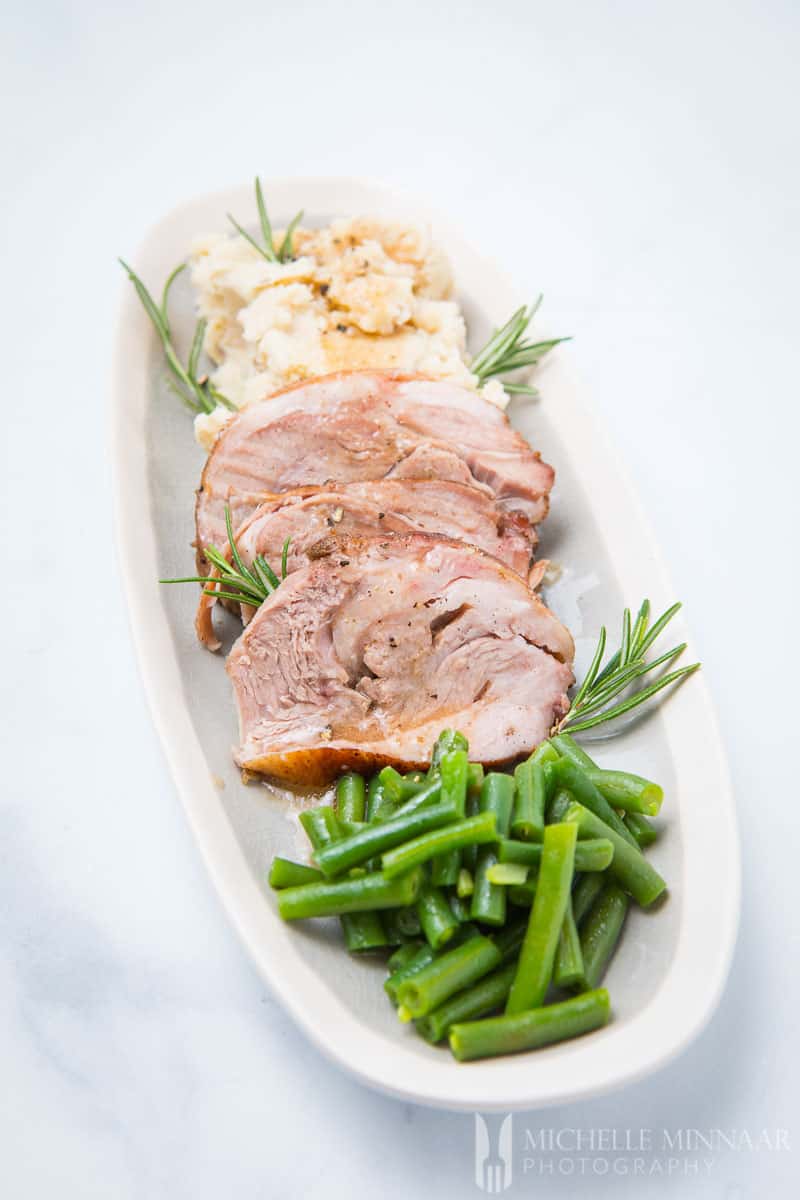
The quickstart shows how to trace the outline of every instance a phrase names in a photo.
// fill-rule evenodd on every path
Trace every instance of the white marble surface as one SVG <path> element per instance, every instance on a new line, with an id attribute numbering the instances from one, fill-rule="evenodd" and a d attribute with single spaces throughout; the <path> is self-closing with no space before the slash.
<path id="1" fill-rule="evenodd" d="M 709 1029 L 681 1059 L 646 1083 L 585 1105 L 517 1119 L 531 1127 L 786 1129 L 798 1143 L 797 797 L 792 682 L 797 673 L 797 294 L 800 193 L 796 132 L 798 15 L 793 3 L 517 3 L 361 4 L 75 4 L 39 1 L 3 13 L 3 390 L 2 487 L 6 576 L 2 686 L 4 779 L 0 841 L 0 1194 L 12 1200 L 49 1197 L 277 1200 L 358 1195 L 463 1197 L 474 1192 L 470 1118 L 406 1107 L 368 1093 L 319 1058 L 274 1004 L 234 939 L 202 872 L 148 719 L 131 650 L 112 549 L 106 441 L 107 377 L 120 277 L 114 256 L 131 251 L 150 222 L 185 196 L 260 173 L 361 173 L 427 193 L 547 303 L 549 323 L 577 335 L 569 352 L 632 467 L 668 556 L 716 694 L 733 767 L 744 832 L 744 905 L 740 940 L 727 994 Z M 799 1152 L 722 1152 L 697 1176 L 524 1177 L 520 1166 L 510 1195 L 736 1198 L 797 1194 Z"/>

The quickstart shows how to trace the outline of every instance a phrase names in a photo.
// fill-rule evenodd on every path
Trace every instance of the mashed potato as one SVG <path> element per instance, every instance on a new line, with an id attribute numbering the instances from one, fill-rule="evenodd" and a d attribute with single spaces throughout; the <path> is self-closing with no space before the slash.
<path id="1" fill-rule="evenodd" d="M 200 313 L 207 321 L 205 349 L 216 366 L 212 377 L 217 389 L 242 408 L 293 382 L 334 371 L 361 368 L 391 368 L 449 377 L 476 388 L 480 385 L 467 366 L 465 322 L 453 295 L 450 264 L 421 229 L 362 218 L 336 220 L 322 230 L 298 229 L 294 236 L 295 259 L 286 263 L 268 262 L 239 234 L 210 235 L 197 240 L 192 248 L 191 271 Z M 222 407 L 195 418 L 195 436 L 208 449 L 231 414 Z M 497 380 L 487 383 L 481 393 L 503 407 L 508 396 Z"/>

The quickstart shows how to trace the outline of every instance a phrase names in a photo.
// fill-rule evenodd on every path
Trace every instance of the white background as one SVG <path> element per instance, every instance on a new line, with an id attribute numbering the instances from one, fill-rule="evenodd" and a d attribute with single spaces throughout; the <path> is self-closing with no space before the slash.
<path id="1" fill-rule="evenodd" d="M 788 1128 L 793 1153 L 719 1154 L 709 1175 L 696 1178 L 517 1179 L 511 1195 L 690 1197 L 795 1196 L 800 1175 L 798 976 L 797 716 L 798 244 L 800 205 L 797 129 L 798 10 L 794 3 L 508 3 L 206 3 L 71 4 L 39 1 L 4 10 L 2 205 L 2 495 L 4 523 L 3 774 L 0 861 L 0 1194 L 7 1198 L 253 1200 L 472 1195 L 472 1119 L 403 1105 L 369 1093 L 321 1060 L 276 1006 L 237 945 L 203 874 L 151 728 L 132 656 L 113 548 L 106 443 L 109 363 L 121 273 L 114 256 L 132 253 L 148 226 L 183 198 L 255 175 L 348 173 L 381 179 L 426 195 L 534 293 L 545 291 L 548 327 L 574 333 L 568 352 L 639 483 L 716 694 L 734 775 L 743 832 L 744 902 L 740 940 L 727 992 L 712 1025 L 678 1061 L 645 1083 L 593 1103 L 517 1118 L 517 1127 Z"/>

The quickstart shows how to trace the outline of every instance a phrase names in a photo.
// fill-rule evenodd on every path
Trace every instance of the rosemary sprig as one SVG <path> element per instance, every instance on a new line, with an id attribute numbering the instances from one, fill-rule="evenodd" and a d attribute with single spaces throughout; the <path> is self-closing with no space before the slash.
<path id="1" fill-rule="evenodd" d="M 257 176 L 255 182 L 256 201 L 263 243 L 259 244 L 236 220 L 229 212 L 228 219 L 239 234 L 267 261 L 275 263 L 284 263 L 293 259 L 293 235 L 304 214 L 302 210 L 295 215 L 288 227 L 280 246 L 276 248 L 271 224 L 263 194 L 260 180 Z"/>
<path id="2" fill-rule="evenodd" d="M 204 547 L 204 554 L 213 567 L 212 575 L 175 578 L 158 580 L 163 584 L 188 583 L 204 583 L 203 594 L 219 599 L 227 599 L 256 608 L 273 592 L 278 588 L 288 574 L 288 554 L 291 538 L 287 538 L 283 545 L 280 579 L 261 554 L 256 555 L 250 568 L 243 562 L 234 537 L 230 508 L 226 504 L 225 509 L 226 528 L 230 552 L 230 558 L 213 546 Z"/>
<path id="3" fill-rule="evenodd" d="M 569 730 L 574 733 L 592 728 L 616 718 L 640 706 L 668 687 L 687 677 L 699 668 L 700 664 L 696 663 L 669 671 L 624 699 L 614 703 L 617 697 L 649 673 L 676 660 L 686 648 L 685 643 L 672 648 L 653 660 L 647 661 L 647 652 L 682 605 L 675 603 L 650 626 L 650 602 L 644 600 L 633 623 L 630 610 L 626 608 L 623 615 L 620 647 L 603 666 L 607 635 L 605 627 L 601 628 L 596 650 L 586 676 L 575 694 L 569 711 L 556 727 L 558 732 Z"/>
<path id="4" fill-rule="evenodd" d="M 522 368 L 534 365 L 555 346 L 569 338 L 558 338 L 534 343 L 525 340 L 525 335 L 542 302 L 541 294 L 533 305 L 518 309 L 505 325 L 495 331 L 470 365 L 470 369 L 482 385 L 492 377 L 503 376 Z M 527 384 L 504 381 L 503 388 L 511 394 L 537 395 L 536 390 Z"/>
<path id="5" fill-rule="evenodd" d="M 171 374 L 170 387 L 194 413 L 211 413 L 218 404 L 236 412 L 236 406 L 213 385 L 207 375 L 197 377 L 198 365 L 206 330 L 206 321 L 200 318 L 196 325 L 186 366 L 182 364 L 174 346 L 168 312 L 168 303 L 170 290 L 176 278 L 186 267 L 185 263 L 180 264 L 169 274 L 162 291 L 161 304 L 157 304 L 142 281 L 124 260 L 120 259 L 121 264 L 133 284 L 138 296 L 162 343 L 167 366 Z"/>

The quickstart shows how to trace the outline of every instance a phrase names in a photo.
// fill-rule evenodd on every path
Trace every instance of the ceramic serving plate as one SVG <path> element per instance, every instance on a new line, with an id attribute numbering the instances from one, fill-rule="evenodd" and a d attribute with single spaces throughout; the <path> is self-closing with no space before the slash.
<path id="1" fill-rule="evenodd" d="M 590 747 L 601 764 L 639 771 L 663 783 L 665 790 L 661 838 L 649 853 L 671 886 L 667 902 L 652 913 L 634 911 L 607 977 L 614 1013 L 612 1024 L 590 1036 L 530 1054 L 459 1065 L 445 1048 L 432 1048 L 399 1022 L 382 989 L 383 964 L 346 956 L 335 921 L 283 924 L 265 881 L 272 854 L 298 855 L 297 797 L 241 781 L 230 754 L 237 735 L 234 710 L 223 659 L 199 649 L 193 630 L 195 588 L 158 586 L 157 578 L 191 573 L 194 500 L 204 456 L 193 440 L 191 417 L 165 385 L 160 346 L 131 286 L 125 284 L 116 350 L 113 427 L 117 533 L 133 634 L 153 716 L 199 849 L 231 921 L 263 976 L 304 1032 L 325 1054 L 367 1084 L 404 1099 L 442 1107 L 480 1110 L 530 1108 L 585 1098 L 648 1075 L 686 1047 L 711 1016 L 725 981 L 739 918 L 739 849 L 731 790 L 712 703 L 701 671 L 657 711 L 635 721 L 618 736 Z M 623 607 L 649 595 L 657 612 L 675 599 L 661 559 L 625 473 L 569 380 L 567 347 L 558 349 L 538 375 L 543 400 L 518 402 L 511 419 L 558 472 L 550 517 L 544 527 L 542 552 L 564 568 L 545 598 L 576 636 L 579 671 L 603 622 L 617 622 Z M 535 280 L 521 293 L 437 215 L 404 194 L 345 178 L 265 181 L 265 193 L 276 225 L 302 207 L 312 225 L 339 215 L 367 214 L 429 223 L 451 260 L 474 347 L 535 292 Z M 196 234 L 225 228 L 225 212 L 254 215 L 251 186 L 193 200 L 168 215 L 152 230 L 131 264 L 153 290 L 159 287 Z M 173 328 L 184 346 L 194 324 L 188 281 L 175 288 Z M 690 638 L 676 620 L 672 643 Z"/>

